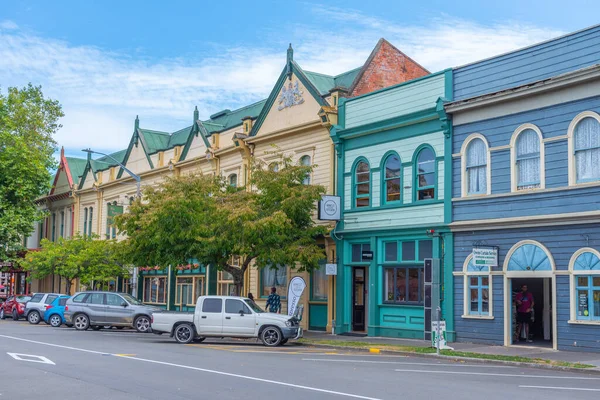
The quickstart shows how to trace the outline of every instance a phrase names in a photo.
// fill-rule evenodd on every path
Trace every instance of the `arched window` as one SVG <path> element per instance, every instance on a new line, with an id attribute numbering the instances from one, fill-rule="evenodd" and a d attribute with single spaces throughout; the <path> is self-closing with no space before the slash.
<path id="1" fill-rule="evenodd" d="M 301 166 L 311 166 L 311 157 L 307 155 L 303 156 L 302 156 L 299 161 Z M 306 176 L 303 181 L 303 184 L 308 185 L 311 183 L 311 178 L 310 173 L 307 173 Z"/>
<path id="2" fill-rule="evenodd" d="M 492 296 L 492 287 L 491 283 L 492 279 L 489 266 L 474 265 L 473 256 L 469 254 L 463 266 L 464 278 L 464 310 L 463 317 L 492 317 L 492 311 L 491 302 Z"/>
<path id="3" fill-rule="evenodd" d="M 270 163 L 268 167 L 270 171 L 277 172 L 279 171 L 279 164 L 276 162 Z"/>
<path id="4" fill-rule="evenodd" d="M 466 160 L 467 188 L 467 195 L 480 194 L 486 194 L 488 185 L 487 168 L 488 154 L 486 143 L 480 138 L 475 138 L 469 142 L 466 152 Z"/>
<path id="5" fill-rule="evenodd" d="M 401 199 L 401 192 L 402 188 L 401 183 L 401 164 L 399 156 L 395 153 L 389 155 L 385 160 L 384 164 L 383 185 L 385 195 L 384 198 L 384 202 L 388 203 L 402 200 Z"/>
<path id="6" fill-rule="evenodd" d="M 515 131 L 512 146 L 512 154 L 514 171 L 513 172 L 513 191 L 532 189 L 543 187 L 544 166 L 543 165 L 543 143 L 541 143 L 541 133 L 538 128 L 533 125 L 526 124 Z"/>
<path id="7" fill-rule="evenodd" d="M 570 261 L 569 268 L 571 272 L 571 321 L 592 321 L 595 323 L 600 323 L 600 252 L 591 248 L 583 248 L 574 253 Z"/>
<path id="8" fill-rule="evenodd" d="M 234 188 L 236 188 L 238 183 L 238 179 L 237 174 L 230 174 L 228 178 L 229 185 Z"/>
<path id="9" fill-rule="evenodd" d="M 370 169 L 369 165 L 366 160 L 361 160 L 356 164 L 354 174 L 354 189 L 355 207 L 368 207 L 370 204 Z"/>
<path id="10" fill-rule="evenodd" d="M 506 271 L 530 272 L 549 271 L 554 271 L 554 262 L 549 252 L 542 245 L 537 242 L 527 240 L 527 241 L 520 242 L 511 248 L 507 254 L 504 267 Z"/>
<path id="11" fill-rule="evenodd" d="M 415 200 L 418 201 L 435 199 L 436 175 L 437 170 L 434 150 L 427 146 L 418 151 L 414 167 L 415 171 Z"/>
<path id="12" fill-rule="evenodd" d="M 93 212 L 93 207 L 90 207 L 89 210 L 88 230 L 88 236 L 91 236 L 92 234 L 92 230 Z"/>
<path id="13" fill-rule="evenodd" d="M 84 208 L 84 218 L 83 233 L 84 238 L 87 234 L 87 230 L 88 212 L 88 207 Z"/>
<path id="14" fill-rule="evenodd" d="M 600 180 L 600 124 L 596 118 L 589 117 L 585 117 L 578 122 L 574 129 L 573 137 L 574 147 L 576 183 L 582 183 L 596 181 Z"/>

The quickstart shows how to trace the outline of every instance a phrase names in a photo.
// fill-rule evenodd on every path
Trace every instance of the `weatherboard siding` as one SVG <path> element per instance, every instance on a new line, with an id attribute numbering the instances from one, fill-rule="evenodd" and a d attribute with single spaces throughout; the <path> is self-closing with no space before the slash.
<path id="1" fill-rule="evenodd" d="M 514 87 L 541 80 L 596 64 L 600 61 L 600 25 L 592 28 L 544 43 L 455 69 L 454 74 L 454 100 L 461 100 Z"/>
<path id="2" fill-rule="evenodd" d="M 413 113 L 434 107 L 438 98 L 444 96 L 445 84 L 445 74 L 439 74 L 425 78 L 406 84 L 402 84 L 390 89 L 383 90 L 377 93 L 349 100 L 345 104 L 345 111 L 346 115 L 345 124 L 345 128 L 350 128 Z"/>
<path id="3" fill-rule="evenodd" d="M 424 226 L 435 226 L 443 224 L 444 218 L 444 204 L 425 204 L 404 209 L 397 208 L 362 211 L 344 214 L 344 231 L 354 230 L 358 231 L 370 229 L 379 229 Z"/>

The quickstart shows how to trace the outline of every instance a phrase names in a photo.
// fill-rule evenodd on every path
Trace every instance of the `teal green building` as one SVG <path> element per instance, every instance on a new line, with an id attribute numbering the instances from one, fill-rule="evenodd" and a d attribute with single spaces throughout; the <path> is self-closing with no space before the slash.
<path id="1" fill-rule="evenodd" d="M 341 99 L 338 114 L 338 124 L 332 127 L 331 134 L 337 153 L 337 188 L 341 198 L 341 218 L 334 232 L 337 243 L 336 310 L 336 334 L 351 333 L 383 336 L 422 339 L 429 320 L 424 311 L 425 287 L 424 260 L 428 258 L 439 259 L 442 279 L 440 289 L 442 317 L 446 322 L 449 339 L 453 339 L 452 259 L 453 239 L 448 227 L 451 215 L 451 124 L 444 111 L 443 102 L 452 100 L 452 70 L 446 70 L 358 97 Z"/>

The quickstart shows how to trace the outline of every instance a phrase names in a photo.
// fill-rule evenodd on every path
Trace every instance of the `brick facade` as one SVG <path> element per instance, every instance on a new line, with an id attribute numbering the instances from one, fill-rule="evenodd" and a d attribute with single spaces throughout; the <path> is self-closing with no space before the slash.
<path id="1" fill-rule="evenodd" d="M 359 77 L 350 89 L 349 97 L 354 97 L 417 78 L 428 75 L 429 71 L 424 68 L 384 39 L 380 39 L 361 71 Z"/>

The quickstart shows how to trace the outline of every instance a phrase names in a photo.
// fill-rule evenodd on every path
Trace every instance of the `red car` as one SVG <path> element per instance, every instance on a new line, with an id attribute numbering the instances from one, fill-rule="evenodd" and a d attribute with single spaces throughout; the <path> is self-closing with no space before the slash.
<path id="1" fill-rule="evenodd" d="M 24 316 L 25 307 L 27 302 L 31 300 L 32 297 L 29 295 L 14 295 L 8 297 L 6 301 L 0 305 L 0 319 L 4 319 L 8 316 L 11 316 L 15 321 Z"/>

